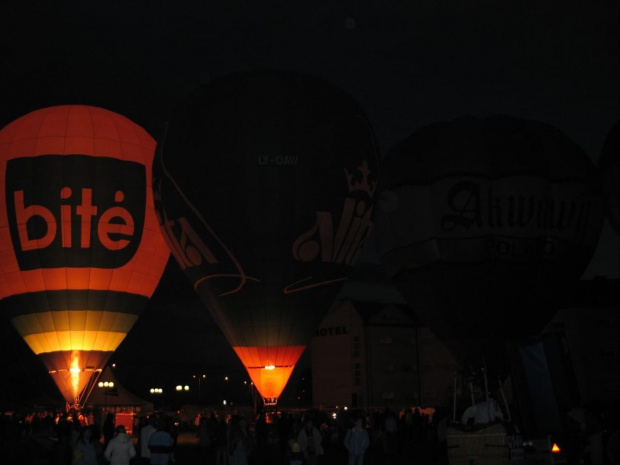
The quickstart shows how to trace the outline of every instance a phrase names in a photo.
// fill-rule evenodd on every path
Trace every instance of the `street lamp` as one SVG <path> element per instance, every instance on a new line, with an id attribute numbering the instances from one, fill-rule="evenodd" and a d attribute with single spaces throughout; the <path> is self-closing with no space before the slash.
<path id="1" fill-rule="evenodd" d="M 98 383 L 98 387 L 102 389 L 104 389 L 103 396 L 104 394 L 104 412 L 107 412 L 107 399 L 109 395 L 113 395 L 117 394 L 113 391 L 114 387 L 114 382 L 110 381 L 99 381 Z"/>
<path id="2" fill-rule="evenodd" d="M 151 393 L 149 394 L 156 396 L 163 395 L 163 389 L 161 388 L 151 388 L 149 392 Z M 154 404 L 155 406 L 155 402 L 154 400 Z"/>
<path id="3" fill-rule="evenodd" d="M 176 385 L 175 389 L 177 393 L 189 392 L 190 388 L 189 385 L 183 385 L 180 384 Z M 180 397 L 179 400 L 180 402 Z"/>

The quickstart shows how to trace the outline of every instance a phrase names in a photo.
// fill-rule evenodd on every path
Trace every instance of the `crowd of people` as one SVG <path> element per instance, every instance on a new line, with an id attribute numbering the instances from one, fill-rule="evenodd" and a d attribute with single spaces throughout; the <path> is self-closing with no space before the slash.
<path id="1" fill-rule="evenodd" d="M 505 415 L 492 396 L 486 400 L 463 408 L 457 420 L 439 409 L 420 410 L 416 408 L 357 410 L 292 410 L 255 412 L 250 409 L 239 411 L 194 410 L 182 420 L 169 414 L 129 415 L 130 432 L 115 413 L 104 415 L 102 411 L 50 412 L 0 414 L 0 463 L 26 465 L 252 465 L 330 465 L 338 463 L 353 465 L 411 463 L 440 465 L 448 463 L 448 427 L 477 429 L 487 424 L 502 422 Z M 597 457 L 609 457 L 609 463 L 618 463 L 620 438 L 614 422 L 597 422 L 594 414 L 583 408 L 575 408 L 567 413 L 566 432 L 572 434 L 572 447 L 586 463 L 597 463 Z M 177 442 L 183 432 L 181 448 Z"/>
<path id="2" fill-rule="evenodd" d="M 207 410 L 197 414 L 194 420 L 184 420 L 164 414 L 135 415 L 129 432 L 123 424 L 115 424 L 114 413 L 103 417 L 85 413 L 42 413 L 0 415 L 0 463 L 26 465 L 273 465 L 395 464 L 407 463 L 447 465 L 449 461 L 447 440 L 449 427 L 453 423 L 447 414 L 438 409 L 429 415 L 415 408 L 404 408 L 398 411 L 387 408 L 371 410 L 319 410 L 264 412 L 256 416 L 252 410 L 241 412 Z M 481 417 L 490 422 L 500 422 L 499 415 L 493 416 L 479 406 L 475 412 L 466 409 L 458 426 L 476 428 L 481 421 L 476 421 L 476 412 L 487 412 Z M 617 457 L 619 438 L 617 433 L 607 443 L 607 455 Z"/>
<path id="3" fill-rule="evenodd" d="M 115 414 L 109 413 L 103 422 L 97 422 L 92 414 L 86 415 L 78 412 L 68 413 L 53 413 L 45 411 L 23 415 L 14 412 L 0 415 L 0 449 L 3 454 L 0 458 L 0 463 L 27 465 L 133 465 L 139 462 L 148 465 L 168 465 L 174 463 L 175 428 L 170 418 L 164 415 L 157 415 L 144 418 L 152 431 L 145 427 L 137 431 L 140 435 L 136 441 L 123 424 L 115 424 Z"/>
<path id="4" fill-rule="evenodd" d="M 404 409 L 398 412 L 386 409 L 367 412 L 363 410 L 330 412 L 315 410 L 299 412 L 280 412 L 270 415 L 259 415 L 249 429 L 247 419 L 234 415 L 226 419 L 214 412 L 198 415 L 197 420 L 201 464 L 226 465 L 251 465 L 274 464 L 297 465 L 319 465 L 323 463 L 341 463 L 353 465 L 362 465 L 367 454 L 383 458 L 384 463 L 396 463 L 397 458 L 415 454 L 417 463 L 447 463 L 446 441 L 447 417 L 437 410 L 432 419 L 417 409 Z"/>
<path id="5" fill-rule="evenodd" d="M 336 455 L 352 465 L 361 465 L 367 453 L 394 457 L 410 453 L 431 454 L 431 443 L 437 443 L 437 418 L 432 422 L 426 416 L 415 410 L 394 412 L 387 408 L 381 411 L 341 411 L 334 415 L 318 410 L 299 412 L 282 412 L 252 416 L 212 411 L 200 413 L 191 427 L 191 433 L 194 437 L 192 462 L 184 462 L 205 465 L 317 465 L 330 462 Z M 78 413 L 68 414 L 54 414 L 43 412 L 35 415 L 1 415 L 1 432 L 2 448 L 9 454 L 7 463 L 63 465 L 170 465 L 177 463 L 176 445 L 179 434 L 178 423 L 168 416 L 155 414 L 136 418 L 130 435 L 123 424 L 115 425 L 113 413 L 97 422 L 93 416 Z"/>

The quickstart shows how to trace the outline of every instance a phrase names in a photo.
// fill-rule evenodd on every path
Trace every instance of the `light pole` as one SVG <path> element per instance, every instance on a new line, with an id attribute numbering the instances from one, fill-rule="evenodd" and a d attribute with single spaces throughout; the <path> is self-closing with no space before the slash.
<path id="1" fill-rule="evenodd" d="M 198 398 L 200 403 L 202 401 L 201 390 L 201 381 L 204 379 L 206 379 L 206 374 L 197 375 L 195 373 L 192 378 L 197 379 L 198 383 Z"/>
<path id="2" fill-rule="evenodd" d="M 224 376 L 224 380 L 222 392 L 223 396 L 223 404 L 225 405 L 227 404 L 227 400 L 225 399 L 228 397 L 229 387 L 228 389 L 229 383 L 229 378 L 228 376 Z"/>
<path id="3" fill-rule="evenodd" d="M 254 388 L 254 384 L 252 381 L 248 382 L 249 381 L 244 381 L 244 384 L 248 386 L 248 391 L 250 395 L 251 398 L 254 411 L 256 411 L 257 407 L 257 403 L 256 392 Z"/>

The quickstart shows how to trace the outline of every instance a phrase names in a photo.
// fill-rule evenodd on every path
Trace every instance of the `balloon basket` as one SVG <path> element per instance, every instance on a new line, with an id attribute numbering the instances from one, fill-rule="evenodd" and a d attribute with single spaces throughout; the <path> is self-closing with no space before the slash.
<path id="1" fill-rule="evenodd" d="M 508 437 L 506 429 L 503 424 L 498 424 L 479 428 L 470 428 L 448 427 L 447 439 L 448 455 L 450 465 L 502 465 L 517 464 L 519 461 L 512 460 L 508 443 Z"/>

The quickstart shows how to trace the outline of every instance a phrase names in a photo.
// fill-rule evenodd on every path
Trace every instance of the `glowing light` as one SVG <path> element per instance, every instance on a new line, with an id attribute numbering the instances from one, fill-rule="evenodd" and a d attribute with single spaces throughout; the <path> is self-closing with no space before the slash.
<path id="1" fill-rule="evenodd" d="M 552 454 L 553 453 L 557 453 L 561 452 L 561 450 L 559 446 L 555 443 L 554 443 L 551 449 Z"/>
<path id="2" fill-rule="evenodd" d="M 77 399 L 80 389 L 80 373 L 81 373 L 79 356 L 80 352 L 77 350 L 73 350 L 72 353 L 70 372 L 71 374 L 71 384 L 72 388 L 73 396 Z"/>
<path id="3" fill-rule="evenodd" d="M 264 367 L 266 368 L 264 369 L 271 370 L 275 369 L 275 366 L 273 365 L 269 365 Z"/>

